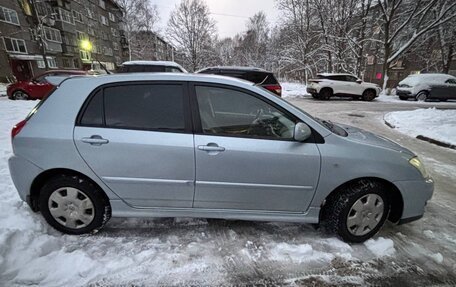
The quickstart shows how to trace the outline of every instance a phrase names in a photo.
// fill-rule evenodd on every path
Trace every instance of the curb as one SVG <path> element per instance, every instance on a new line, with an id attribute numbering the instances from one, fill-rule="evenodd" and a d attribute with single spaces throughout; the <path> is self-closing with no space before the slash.
<path id="1" fill-rule="evenodd" d="M 448 148 L 456 150 L 456 145 L 454 145 L 439 141 L 422 135 L 417 135 L 416 138 L 439 146 Z"/>
<path id="2" fill-rule="evenodd" d="M 439 141 L 422 135 L 420 135 L 416 136 L 417 139 L 431 143 L 439 146 L 456 150 L 456 145 L 454 145 Z M 394 125 L 385 120 L 384 119 L 384 123 L 389 127 L 392 129 L 396 128 L 395 127 Z"/>

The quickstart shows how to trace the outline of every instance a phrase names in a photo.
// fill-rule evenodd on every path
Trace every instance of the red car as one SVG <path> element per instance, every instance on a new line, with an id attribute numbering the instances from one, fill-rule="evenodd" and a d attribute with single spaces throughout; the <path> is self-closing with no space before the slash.
<path id="1" fill-rule="evenodd" d="M 84 75 L 87 73 L 85 71 L 75 70 L 51 70 L 31 79 L 30 81 L 19 81 L 8 86 L 7 89 L 7 95 L 9 99 L 16 100 L 42 99 L 49 94 L 49 93 L 55 86 L 55 82 L 51 83 L 50 80 L 52 78 L 63 78 L 75 75 Z"/>

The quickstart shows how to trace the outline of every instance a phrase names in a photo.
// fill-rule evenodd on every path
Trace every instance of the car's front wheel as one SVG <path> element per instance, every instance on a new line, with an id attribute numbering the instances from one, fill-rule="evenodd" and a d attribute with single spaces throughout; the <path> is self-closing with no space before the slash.
<path id="1" fill-rule="evenodd" d="M 429 93 L 426 91 L 420 91 L 416 96 L 416 100 L 419 101 L 423 102 L 426 101 L 429 97 Z"/>
<path id="2" fill-rule="evenodd" d="M 50 225 L 61 232 L 69 234 L 81 234 L 95 232 L 102 228 L 111 216 L 111 211 L 109 203 L 102 191 L 91 182 L 85 178 L 74 175 L 62 175 L 52 178 L 41 188 L 40 197 L 40 209 L 43 216 Z"/>
<path id="3" fill-rule="evenodd" d="M 371 100 L 375 99 L 376 94 L 375 91 L 371 90 L 366 90 L 362 95 L 362 99 L 365 101 L 373 101 Z"/>
<path id="4" fill-rule="evenodd" d="M 333 94 L 332 90 L 328 88 L 325 88 L 321 90 L 318 96 L 318 99 L 323 100 L 329 100 L 333 95 Z"/>
<path id="5" fill-rule="evenodd" d="M 25 92 L 20 90 L 13 92 L 12 99 L 15 100 L 27 100 L 29 99 L 29 95 Z"/>
<path id="6" fill-rule="evenodd" d="M 360 180 L 347 186 L 339 192 L 328 198 L 323 210 L 323 225 L 327 231 L 337 235 L 347 242 L 362 242 L 370 238 L 377 233 L 384 223 L 389 213 L 389 201 L 383 186 L 379 182 L 368 180 Z"/>

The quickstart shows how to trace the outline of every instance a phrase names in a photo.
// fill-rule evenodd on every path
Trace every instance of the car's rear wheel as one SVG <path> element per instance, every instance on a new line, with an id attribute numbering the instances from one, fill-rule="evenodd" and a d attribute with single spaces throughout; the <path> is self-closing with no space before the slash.
<path id="1" fill-rule="evenodd" d="M 325 88 L 321 90 L 318 96 L 319 99 L 322 100 L 329 100 L 333 95 L 333 94 L 332 90 L 328 88 Z"/>
<path id="2" fill-rule="evenodd" d="M 347 242 L 362 242 L 370 238 L 377 233 L 384 223 L 389 213 L 389 201 L 383 186 L 378 182 L 370 180 L 360 180 L 347 186 L 339 192 L 331 196 L 327 201 L 324 207 L 322 217 L 323 225 L 327 231 L 337 235 Z"/>
<path id="3" fill-rule="evenodd" d="M 109 203 L 102 191 L 87 179 L 77 176 L 61 175 L 50 179 L 41 189 L 40 196 L 40 209 L 43 216 L 50 225 L 61 232 L 71 234 L 81 234 L 95 232 L 102 228 L 111 216 L 111 211 Z"/>
<path id="4" fill-rule="evenodd" d="M 27 100 L 29 99 L 29 95 L 25 92 L 20 90 L 13 92 L 12 99 L 15 100 Z"/>
<path id="5" fill-rule="evenodd" d="M 362 99 L 365 101 L 371 101 L 375 98 L 376 94 L 375 91 L 371 90 L 366 90 L 362 95 Z"/>
<path id="6" fill-rule="evenodd" d="M 429 93 L 426 91 L 420 91 L 416 96 L 416 100 L 419 101 L 423 102 L 427 100 L 428 100 L 429 96 Z"/>

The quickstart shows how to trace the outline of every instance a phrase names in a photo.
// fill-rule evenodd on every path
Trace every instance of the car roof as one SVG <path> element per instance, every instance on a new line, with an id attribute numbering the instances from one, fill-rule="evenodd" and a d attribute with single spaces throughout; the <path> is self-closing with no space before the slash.
<path id="1" fill-rule="evenodd" d="M 319 75 L 324 76 L 352 76 L 356 77 L 354 75 L 347 73 L 318 73 L 317 76 Z"/>
<path id="2" fill-rule="evenodd" d="M 210 67 L 204 68 L 196 72 L 197 73 L 208 70 L 223 70 L 242 71 L 252 71 L 259 72 L 272 73 L 266 70 L 261 68 L 260 68 L 248 66 L 214 66 Z"/>
<path id="3" fill-rule="evenodd" d="M 242 79 L 225 76 L 208 74 L 199 74 L 177 73 L 157 73 L 149 72 L 147 73 L 134 73 L 114 74 L 94 76 L 86 76 L 70 77 L 64 80 L 61 84 L 69 82 L 74 82 L 80 80 L 82 80 L 88 84 L 93 84 L 100 85 L 119 82 L 129 82 L 152 81 L 185 81 L 200 82 L 217 83 L 231 85 L 237 85 L 252 86 L 256 84 Z"/>
<path id="4" fill-rule="evenodd" d="M 437 73 L 424 73 L 422 74 L 413 74 L 406 77 L 414 77 L 431 78 L 453 78 L 455 77 L 449 74 Z"/>
<path id="5" fill-rule="evenodd" d="M 171 61 L 151 61 L 141 60 L 138 60 L 134 61 L 127 61 L 122 63 L 122 65 L 135 65 L 154 66 L 167 66 L 178 67 L 180 68 L 181 66 L 175 62 Z"/>
<path id="6" fill-rule="evenodd" d="M 86 71 L 80 70 L 49 70 L 37 75 L 39 76 L 46 75 L 52 73 L 72 74 L 78 74 L 82 75 L 87 73 Z"/>

